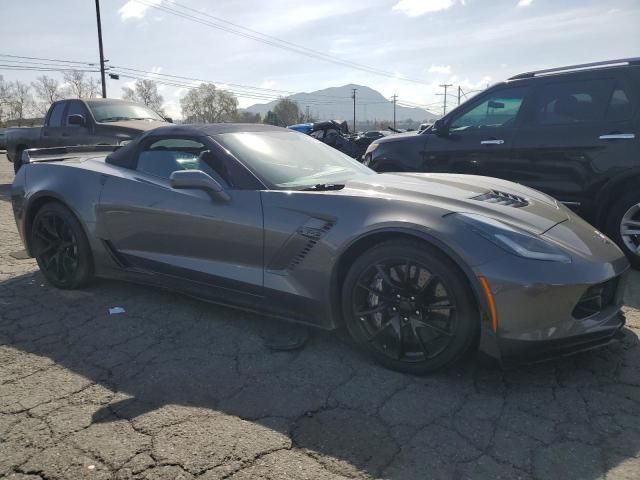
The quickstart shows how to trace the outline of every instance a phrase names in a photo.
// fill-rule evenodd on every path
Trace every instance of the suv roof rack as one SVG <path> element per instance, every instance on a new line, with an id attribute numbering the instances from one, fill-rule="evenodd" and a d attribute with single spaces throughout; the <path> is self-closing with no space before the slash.
<path id="1" fill-rule="evenodd" d="M 509 80 L 513 80 L 560 73 L 564 73 L 574 71 L 588 70 L 615 66 L 632 65 L 640 65 L 640 57 L 636 57 L 634 58 L 630 58 L 604 61 L 581 64 L 535 71 L 527 72 L 510 77 Z"/>

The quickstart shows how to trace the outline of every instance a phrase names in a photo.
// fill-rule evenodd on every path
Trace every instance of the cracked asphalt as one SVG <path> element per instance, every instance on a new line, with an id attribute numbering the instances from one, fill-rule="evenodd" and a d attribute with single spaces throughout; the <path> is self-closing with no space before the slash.
<path id="1" fill-rule="evenodd" d="M 472 357 L 457 366 L 428 377 L 413 377 L 381 369 L 351 347 L 345 334 L 316 332 L 303 351 L 272 353 L 264 348 L 261 336 L 282 323 L 144 287 L 110 281 L 98 281 L 83 291 L 58 291 L 46 284 L 32 259 L 20 260 L 10 256 L 21 248 L 11 211 L 9 191 L 13 176 L 10 164 L 0 155 L 0 477 L 15 480 L 40 479 L 328 479 L 381 478 L 397 480 L 422 479 L 640 479 L 640 274 L 633 275 L 627 296 L 625 340 L 619 345 L 544 364 L 504 371 Z M 123 306 L 127 313 L 109 316 L 108 307 Z"/>

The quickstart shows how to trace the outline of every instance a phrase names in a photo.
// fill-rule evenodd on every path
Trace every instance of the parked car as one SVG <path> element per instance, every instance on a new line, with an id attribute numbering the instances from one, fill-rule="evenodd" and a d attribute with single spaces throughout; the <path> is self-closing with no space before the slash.
<path id="1" fill-rule="evenodd" d="M 419 135 L 414 133 L 383 138 L 372 143 L 365 155 L 364 163 L 377 171 L 450 172 L 492 176 L 524 184 L 553 196 L 609 235 L 624 251 L 635 267 L 640 267 L 640 58 L 572 66 L 521 74 L 490 88 L 454 110 Z"/>
<path id="2" fill-rule="evenodd" d="M 124 144 L 143 132 L 167 124 L 166 120 L 148 107 L 137 103 L 114 99 L 70 99 L 57 101 L 52 104 L 45 118 L 44 126 L 40 127 L 10 129 L 6 139 L 8 160 L 13 162 L 15 171 L 19 171 L 23 151 L 30 148 L 69 146 L 80 145 L 95 145 Z"/>
<path id="3" fill-rule="evenodd" d="M 616 245 L 551 197 L 518 184 L 484 177 L 442 174 L 378 174 L 327 145 L 290 130 L 265 125 L 211 124 L 198 126 L 172 126 L 153 129 L 106 156 L 97 151 L 81 157 L 73 146 L 72 160 L 65 160 L 65 150 L 25 152 L 26 165 L 17 173 L 11 193 L 16 222 L 27 252 L 35 258 L 45 278 L 57 288 L 79 288 L 95 276 L 131 280 L 186 292 L 191 295 L 327 329 L 345 324 L 355 341 L 384 365 L 407 372 L 424 373 L 450 363 L 474 346 L 501 360 L 580 351 L 611 343 L 625 322 L 620 312 L 629 263 Z"/>
<path id="4" fill-rule="evenodd" d="M 347 121 L 339 122 L 335 120 L 326 121 L 291 125 L 287 128 L 309 135 L 346 154 L 353 158 L 359 159 L 366 149 L 359 146 L 354 140 L 354 138 L 349 132 Z"/>

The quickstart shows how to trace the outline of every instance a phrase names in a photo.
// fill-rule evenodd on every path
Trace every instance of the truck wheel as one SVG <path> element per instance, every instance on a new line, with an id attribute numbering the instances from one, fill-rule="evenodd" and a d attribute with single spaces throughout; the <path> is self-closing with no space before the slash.
<path id="1" fill-rule="evenodd" d="M 640 192 L 629 192 L 616 202 L 611 210 L 607 220 L 606 228 L 606 232 L 611 239 L 622 249 L 635 269 L 640 269 Z"/>
<path id="2" fill-rule="evenodd" d="M 17 150 L 16 151 L 16 155 L 13 162 L 14 172 L 16 175 L 22 165 L 22 154 L 24 150 L 25 149 L 19 149 Z"/>

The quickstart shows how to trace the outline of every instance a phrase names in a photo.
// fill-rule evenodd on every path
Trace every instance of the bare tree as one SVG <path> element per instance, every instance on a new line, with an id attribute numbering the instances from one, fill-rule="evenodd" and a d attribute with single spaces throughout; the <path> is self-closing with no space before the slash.
<path id="1" fill-rule="evenodd" d="M 201 84 L 199 87 L 189 91 L 180 101 L 183 116 L 186 122 L 191 123 L 212 123 L 229 121 L 233 121 L 237 113 L 238 100 L 233 94 L 225 90 L 217 89 L 215 85 L 211 84 Z"/>
<path id="2" fill-rule="evenodd" d="M 9 118 L 13 120 L 17 120 L 19 126 L 21 126 L 24 119 L 29 117 L 33 110 L 34 103 L 30 87 L 28 84 L 18 81 L 16 81 L 9 85 Z"/>
<path id="3" fill-rule="evenodd" d="M 44 116 L 47 112 L 51 104 L 59 99 L 63 98 L 63 91 L 58 81 L 45 75 L 42 75 L 33 82 L 31 84 L 35 92 L 35 106 L 38 112 Z"/>
<path id="4" fill-rule="evenodd" d="M 235 114 L 234 121 L 242 123 L 261 123 L 262 119 L 260 113 L 253 113 L 246 111 L 240 111 Z"/>
<path id="5" fill-rule="evenodd" d="M 303 119 L 303 115 L 298 106 L 295 102 L 287 98 L 281 98 L 274 107 L 273 112 L 282 126 L 292 125 L 299 122 Z"/>
<path id="6" fill-rule="evenodd" d="M 64 79 L 67 89 L 66 95 L 65 96 L 73 98 L 94 98 L 98 96 L 99 90 L 99 83 L 94 77 L 85 78 L 84 72 L 74 70 L 63 74 Z"/>
<path id="7" fill-rule="evenodd" d="M 152 80 L 137 80 L 133 89 L 128 87 L 123 87 L 123 98 L 129 100 L 144 104 L 153 110 L 163 115 L 162 106 L 165 100 L 158 92 L 157 84 Z"/>
<path id="8" fill-rule="evenodd" d="M 8 115 L 9 108 L 10 90 L 10 84 L 4 80 L 3 75 L 0 75 L 0 124 L 2 124 L 5 119 Z"/>

